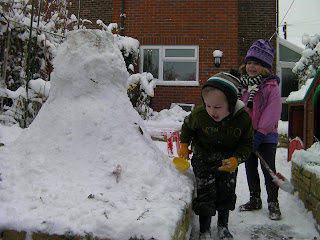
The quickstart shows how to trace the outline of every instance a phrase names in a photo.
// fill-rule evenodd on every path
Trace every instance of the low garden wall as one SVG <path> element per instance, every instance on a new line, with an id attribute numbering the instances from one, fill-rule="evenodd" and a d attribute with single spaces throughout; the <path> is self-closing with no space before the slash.
<path id="1" fill-rule="evenodd" d="M 318 226 L 316 226 L 319 233 L 320 231 L 320 176 L 314 173 L 308 171 L 292 161 L 292 173 L 291 182 L 294 186 L 295 190 L 299 192 L 299 197 L 304 203 L 306 208 L 313 213 L 313 217 L 317 222 Z"/>
<path id="2" fill-rule="evenodd" d="M 313 216 L 317 223 L 316 228 L 320 234 L 320 176 L 314 173 L 308 171 L 301 166 L 294 162 L 292 162 L 291 177 L 291 182 L 295 189 L 295 191 L 299 192 L 299 197 L 303 202 L 306 208 L 313 213 Z M 285 135 L 279 135 L 279 142 L 278 147 L 288 148 L 288 137 Z"/>
<path id="3" fill-rule="evenodd" d="M 287 135 L 285 135 L 279 134 L 278 147 L 287 148 L 288 148 L 288 139 Z"/>
<path id="4" fill-rule="evenodd" d="M 294 162 L 292 162 L 291 175 L 291 182 L 295 189 L 295 191 L 299 192 L 299 197 L 303 202 L 306 208 L 313 213 L 313 216 L 317 223 L 316 229 L 320 234 L 320 176 L 314 173 L 312 173 L 305 169 L 301 166 Z M 287 136 L 283 135 L 279 137 L 279 146 L 288 148 L 288 140 Z"/>
<path id="5" fill-rule="evenodd" d="M 5 240 L 26 240 L 24 239 L 33 240 L 113 240 L 111 239 L 104 239 L 94 238 L 90 235 L 84 237 L 80 236 L 64 235 L 50 235 L 43 233 L 34 233 L 33 232 L 31 236 L 27 236 L 27 232 L 20 232 L 9 230 L 0 232 L 0 239 Z M 188 240 L 191 231 L 192 209 L 191 204 L 185 208 L 181 218 L 177 223 L 174 234 L 170 240 Z M 132 238 L 128 239 L 131 240 L 154 240 L 152 239 L 145 239 L 139 238 L 140 239 Z"/>

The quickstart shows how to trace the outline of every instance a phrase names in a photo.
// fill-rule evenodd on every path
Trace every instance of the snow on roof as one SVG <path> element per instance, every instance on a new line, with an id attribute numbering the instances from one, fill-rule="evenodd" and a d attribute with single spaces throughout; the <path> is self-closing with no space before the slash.
<path id="1" fill-rule="evenodd" d="M 295 91 L 291 92 L 289 96 L 287 97 L 286 102 L 304 101 L 307 96 L 309 92 L 311 87 L 312 87 L 318 76 L 320 71 L 320 68 L 319 68 L 314 78 L 308 79 L 304 85 L 297 91 Z"/>
<path id="2" fill-rule="evenodd" d="M 278 43 L 300 54 L 301 54 L 303 50 L 303 48 L 288 40 L 281 38 L 282 37 L 277 37 L 277 39 Z"/>

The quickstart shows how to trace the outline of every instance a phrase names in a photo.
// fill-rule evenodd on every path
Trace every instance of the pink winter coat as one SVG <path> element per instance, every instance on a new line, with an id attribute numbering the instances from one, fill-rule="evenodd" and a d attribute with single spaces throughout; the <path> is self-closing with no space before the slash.
<path id="1" fill-rule="evenodd" d="M 263 141 L 265 143 L 278 143 L 278 135 L 277 131 L 278 127 L 278 122 L 280 118 L 282 109 L 282 105 L 280 91 L 278 83 L 279 83 L 279 77 L 276 75 L 270 75 L 268 78 L 263 80 L 259 86 L 259 90 L 255 94 L 253 100 L 253 108 L 246 108 L 252 118 L 254 130 L 260 132 L 266 136 Z M 247 105 L 249 93 L 246 88 L 246 90 L 240 99 Z"/>

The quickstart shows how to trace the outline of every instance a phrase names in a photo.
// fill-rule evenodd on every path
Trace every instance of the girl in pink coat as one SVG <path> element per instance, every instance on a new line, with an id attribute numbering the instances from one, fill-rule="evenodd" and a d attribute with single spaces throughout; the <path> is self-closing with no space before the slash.
<path id="1" fill-rule="evenodd" d="M 258 170 L 258 159 L 254 152 L 258 151 L 273 171 L 276 172 L 275 165 L 275 158 L 278 141 L 278 123 L 282 109 L 281 96 L 279 86 L 280 79 L 277 75 L 271 74 L 272 70 L 272 66 L 275 50 L 267 40 L 259 39 L 251 46 L 247 53 L 245 60 L 245 64 L 239 68 L 241 76 L 241 87 L 239 95 L 240 99 L 246 104 L 246 108 L 252 118 L 255 135 L 254 149 L 247 161 L 245 163 L 248 185 L 250 193 L 250 201 L 240 206 L 239 211 L 249 211 L 258 210 L 262 208 L 260 181 Z M 264 176 L 268 199 L 269 218 L 272 220 L 277 220 L 281 219 L 281 213 L 278 200 L 278 187 L 273 183 L 272 178 L 262 164 L 261 166 Z"/>

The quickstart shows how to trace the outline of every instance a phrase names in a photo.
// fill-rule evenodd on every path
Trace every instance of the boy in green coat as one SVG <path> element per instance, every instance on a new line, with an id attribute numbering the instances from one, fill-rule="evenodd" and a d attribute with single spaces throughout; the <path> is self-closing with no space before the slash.
<path id="1" fill-rule="evenodd" d="M 210 228 L 212 215 L 213 217 L 218 210 L 218 232 L 221 239 L 234 239 L 228 228 L 229 210 L 234 210 L 236 201 L 236 193 L 235 195 L 237 170 L 238 165 L 246 160 L 252 151 L 254 144 L 254 133 L 251 118 L 245 109 L 244 103 L 237 98 L 238 93 L 239 79 L 228 73 L 219 73 L 208 79 L 202 88 L 201 95 L 205 106 L 197 106 L 185 120 L 182 126 L 180 139 L 181 145 L 178 155 L 189 160 L 189 151 L 188 147 L 191 143 L 193 155 L 191 161 L 196 180 L 197 196 L 193 201 L 193 211 L 199 216 L 200 228 L 200 239 L 209 239 L 211 235 Z"/>

